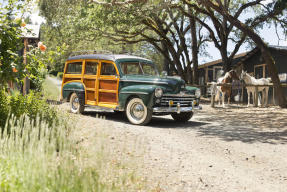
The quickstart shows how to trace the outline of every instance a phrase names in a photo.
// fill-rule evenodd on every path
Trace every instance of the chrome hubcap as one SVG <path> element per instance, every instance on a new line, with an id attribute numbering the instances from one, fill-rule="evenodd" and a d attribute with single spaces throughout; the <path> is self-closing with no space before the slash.
<path id="1" fill-rule="evenodd" d="M 135 119 L 139 120 L 142 119 L 143 115 L 144 117 L 144 106 L 140 103 L 134 103 L 131 107 L 130 113 L 131 111 L 131 116 Z"/>
<path id="2" fill-rule="evenodd" d="M 79 100 L 77 96 L 76 98 L 74 98 L 72 102 L 72 106 L 73 110 L 77 110 L 79 106 Z"/>

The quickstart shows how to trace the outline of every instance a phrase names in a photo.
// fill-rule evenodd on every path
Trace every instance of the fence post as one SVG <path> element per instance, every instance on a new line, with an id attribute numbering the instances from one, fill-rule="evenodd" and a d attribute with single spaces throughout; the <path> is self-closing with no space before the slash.
<path id="1" fill-rule="evenodd" d="M 254 96 L 255 100 L 256 101 L 253 101 L 255 105 L 255 107 L 258 107 L 258 86 L 255 86 L 255 98 Z"/>
<path id="2" fill-rule="evenodd" d="M 241 91 L 240 102 L 243 103 L 244 89 L 244 84 L 242 82 L 241 87 L 242 85 Z"/>
<path id="3" fill-rule="evenodd" d="M 211 96 L 211 107 L 214 108 L 215 104 L 214 103 L 215 99 L 215 95 L 213 93 Z"/>
<path id="4" fill-rule="evenodd" d="M 273 105 L 275 105 L 275 87 L 273 85 Z"/>

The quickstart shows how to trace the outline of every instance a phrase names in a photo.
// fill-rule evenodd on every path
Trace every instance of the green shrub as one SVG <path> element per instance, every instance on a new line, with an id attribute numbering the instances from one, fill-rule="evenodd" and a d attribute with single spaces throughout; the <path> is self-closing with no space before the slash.
<path id="1" fill-rule="evenodd" d="M 58 79 L 62 79 L 63 77 L 63 72 L 58 72 L 57 77 Z"/>
<path id="2" fill-rule="evenodd" d="M 50 73 L 49 74 L 53 76 L 57 76 L 58 72 L 59 71 L 52 70 L 48 72 Z"/>
<path id="3" fill-rule="evenodd" d="M 105 186 L 99 183 L 99 177 L 96 169 L 87 166 L 83 166 L 78 162 L 79 156 L 74 142 L 69 139 L 70 130 L 64 119 L 62 124 L 57 126 L 53 122 L 54 126 L 50 127 L 47 123 L 40 121 L 40 117 L 36 118 L 35 122 L 31 124 L 31 120 L 26 116 L 22 116 L 18 119 L 12 115 L 1 133 L 0 144 L 0 191 L 15 192 L 27 192 L 50 191 L 63 191 L 70 192 L 81 191 L 85 192 L 94 191 L 105 191 Z"/>
<path id="4" fill-rule="evenodd" d="M 31 91 L 29 94 L 24 96 L 19 93 L 17 93 L 11 96 L 7 96 L 3 90 L 0 94 L 0 113 L 1 117 L 0 122 L 0 127 L 3 127 L 8 118 L 12 115 L 16 117 L 17 119 L 19 118 L 23 115 L 27 115 L 32 121 L 35 121 L 37 116 L 39 116 L 41 121 L 45 121 L 46 122 L 51 126 L 54 120 L 58 121 L 57 114 L 55 110 L 49 107 L 45 100 L 43 100 L 40 93 Z M 10 110 L 10 115 L 8 115 L 8 114 Z"/>
<path id="5" fill-rule="evenodd" d="M 5 123 L 8 116 L 9 108 L 9 101 L 7 97 L 7 92 L 6 94 L 4 89 L 3 89 L 1 90 L 0 91 L 0 127 L 4 126 Z"/>

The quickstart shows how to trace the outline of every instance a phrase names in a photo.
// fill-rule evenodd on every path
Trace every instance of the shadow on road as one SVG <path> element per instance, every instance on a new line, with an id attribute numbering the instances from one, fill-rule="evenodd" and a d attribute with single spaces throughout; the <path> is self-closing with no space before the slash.
<path id="1" fill-rule="evenodd" d="M 147 126 L 157 128 L 165 128 L 184 129 L 191 129 L 195 127 L 202 126 L 208 124 L 207 122 L 199 122 L 190 120 L 190 121 L 183 123 L 177 122 L 173 120 L 163 116 L 163 117 L 154 116 L 151 121 Z M 102 112 L 90 111 L 86 111 L 82 114 L 85 115 L 87 115 L 93 117 L 99 117 L 104 116 L 106 120 L 111 120 L 111 121 L 124 123 L 130 125 L 132 125 L 131 124 L 126 117 L 124 112 L 115 112 L 117 113 L 111 112 Z"/>
<path id="2" fill-rule="evenodd" d="M 183 129 L 196 133 L 199 137 L 212 137 L 219 138 L 225 141 L 240 141 L 246 143 L 257 143 L 255 142 L 274 144 L 287 144 L 287 114 L 275 111 L 271 112 L 241 108 L 245 112 L 238 112 L 238 110 L 233 108 L 227 109 L 222 109 L 218 108 L 211 111 L 205 111 L 195 114 L 195 118 L 185 123 L 180 123 L 175 121 L 167 116 L 159 117 L 155 116 L 147 126 L 154 128 Z M 124 113 L 102 112 L 88 111 L 83 114 L 93 117 L 105 116 L 106 119 L 116 122 L 120 122 L 131 126 Z"/>

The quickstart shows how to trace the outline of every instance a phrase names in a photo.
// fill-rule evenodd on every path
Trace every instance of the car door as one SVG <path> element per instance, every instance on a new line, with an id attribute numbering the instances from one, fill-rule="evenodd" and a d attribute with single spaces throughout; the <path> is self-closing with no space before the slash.
<path id="1" fill-rule="evenodd" d="M 98 92 L 97 88 L 98 80 L 98 75 L 99 61 L 97 60 L 86 60 L 84 66 L 85 66 L 83 78 L 83 82 L 86 88 L 86 104 L 93 105 L 97 105 L 98 101 Z"/>
<path id="2" fill-rule="evenodd" d="M 100 74 L 99 78 L 98 95 L 98 105 L 100 106 L 112 108 L 116 108 L 118 104 L 118 91 L 119 77 L 119 73 L 116 66 L 114 62 L 110 61 L 101 61 L 100 64 Z"/>

